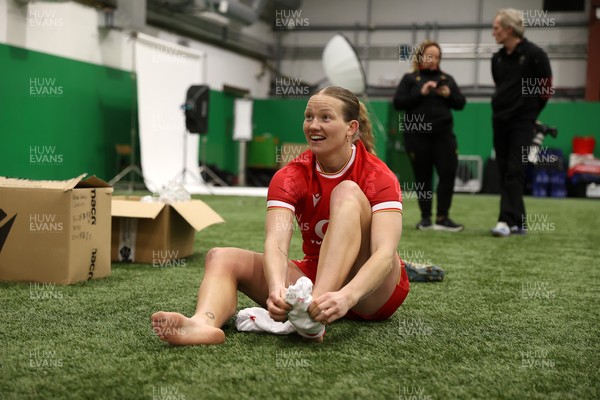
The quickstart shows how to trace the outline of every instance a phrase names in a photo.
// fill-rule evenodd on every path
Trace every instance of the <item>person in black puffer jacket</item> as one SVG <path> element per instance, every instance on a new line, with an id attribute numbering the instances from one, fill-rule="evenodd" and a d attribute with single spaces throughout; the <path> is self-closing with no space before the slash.
<path id="1" fill-rule="evenodd" d="M 393 102 L 396 109 L 405 111 L 399 122 L 399 130 L 404 133 L 405 145 L 410 156 L 415 176 L 419 206 L 421 211 L 421 220 L 417 225 L 417 230 L 432 229 L 450 231 L 460 231 L 464 229 L 463 225 L 454 222 L 448 217 L 454 191 L 454 184 L 458 162 L 458 154 L 456 138 L 453 131 L 453 119 L 451 109 L 462 110 L 466 101 L 452 77 L 439 69 L 441 57 L 441 48 L 437 42 L 426 40 L 418 48 L 413 58 L 413 72 L 404 75 L 396 91 Z M 437 217 L 434 225 L 431 220 L 433 195 L 432 186 L 432 178 L 434 165 L 439 177 L 437 192 Z"/>

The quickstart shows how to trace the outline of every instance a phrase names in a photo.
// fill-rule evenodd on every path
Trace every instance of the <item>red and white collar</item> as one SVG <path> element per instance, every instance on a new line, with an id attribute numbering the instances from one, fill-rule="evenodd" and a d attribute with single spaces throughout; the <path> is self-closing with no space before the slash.
<path id="1" fill-rule="evenodd" d="M 318 173 L 322 176 L 326 178 L 333 179 L 341 177 L 344 173 L 348 171 L 353 164 L 355 160 L 356 156 L 356 147 L 353 143 L 351 146 L 352 152 L 351 156 L 344 166 L 340 170 L 336 172 L 328 173 L 323 171 L 317 159 L 316 164 L 316 168 Z"/>

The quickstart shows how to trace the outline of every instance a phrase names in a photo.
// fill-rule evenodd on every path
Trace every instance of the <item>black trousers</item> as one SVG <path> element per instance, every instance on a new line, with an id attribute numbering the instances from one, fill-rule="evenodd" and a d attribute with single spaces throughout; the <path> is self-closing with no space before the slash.
<path id="1" fill-rule="evenodd" d="M 525 177 L 524 170 L 527 163 L 526 159 L 527 149 L 531 146 L 534 133 L 534 125 L 535 121 L 530 118 L 509 120 L 493 120 L 493 139 L 497 162 L 499 170 L 501 195 L 498 222 L 505 222 L 510 226 L 522 226 L 526 221 L 526 215 L 523 197 Z"/>
<path id="2" fill-rule="evenodd" d="M 405 146 L 410 156 L 416 181 L 415 190 L 418 196 L 418 201 L 422 218 L 430 218 L 432 214 L 432 208 L 433 192 L 432 188 L 433 168 L 435 167 L 439 178 L 437 190 L 437 217 L 448 217 L 453 195 L 456 172 L 458 164 L 457 143 L 455 135 L 451 131 L 444 133 L 421 132 L 417 133 L 405 132 Z"/>

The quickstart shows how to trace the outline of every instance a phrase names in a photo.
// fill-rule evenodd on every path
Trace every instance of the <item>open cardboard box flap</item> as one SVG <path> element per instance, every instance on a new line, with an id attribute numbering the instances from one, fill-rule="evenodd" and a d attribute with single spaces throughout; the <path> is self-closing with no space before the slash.
<path id="1" fill-rule="evenodd" d="M 0 187 L 20 188 L 31 189 L 53 189 L 65 191 L 71 190 L 75 188 L 108 188 L 111 186 L 104 181 L 94 176 L 84 179 L 87 174 L 84 173 L 77 177 L 67 180 L 34 180 L 0 177 Z"/>
<path id="2" fill-rule="evenodd" d="M 75 188 L 91 188 L 108 187 L 112 187 L 108 183 L 101 179 L 95 176 L 91 176 L 91 177 L 81 180 L 76 184 Z"/>
<path id="3" fill-rule="evenodd" d="M 175 202 L 169 205 L 188 222 L 196 231 L 200 231 L 205 228 L 211 225 L 224 222 L 221 216 L 200 200 L 191 200 L 183 202 Z M 155 219 L 167 204 L 160 202 L 153 202 L 147 203 L 139 201 L 140 197 L 130 196 L 113 197 L 112 206 L 112 217 L 148 218 Z"/>
<path id="4" fill-rule="evenodd" d="M 151 219 L 155 219 L 164 207 L 166 203 L 148 203 L 137 201 L 132 201 L 133 199 L 128 200 L 122 199 L 118 197 L 114 197 L 112 201 L 112 208 L 111 213 L 113 217 L 149 218 Z"/>
<path id="5" fill-rule="evenodd" d="M 193 200 L 185 202 L 177 202 L 170 204 L 197 232 L 211 225 L 218 223 L 223 223 L 224 221 L 221 216 L 214 211 L 205 203 L 199 200 Z"/>

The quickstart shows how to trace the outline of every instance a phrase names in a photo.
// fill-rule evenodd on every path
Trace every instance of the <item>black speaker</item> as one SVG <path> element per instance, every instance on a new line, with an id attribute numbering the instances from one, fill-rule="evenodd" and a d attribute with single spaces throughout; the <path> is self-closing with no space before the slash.
<path id="1" fill-rule="evenodd" d="M 185 111 L 186 121 L 186 128 L 190 133 L 207 134 L 208 132 L 208 112 L 210 93 L 208 85 L 194 85 L 189 87 L 186 94 L 186 102 L 183 107 Z"/>

